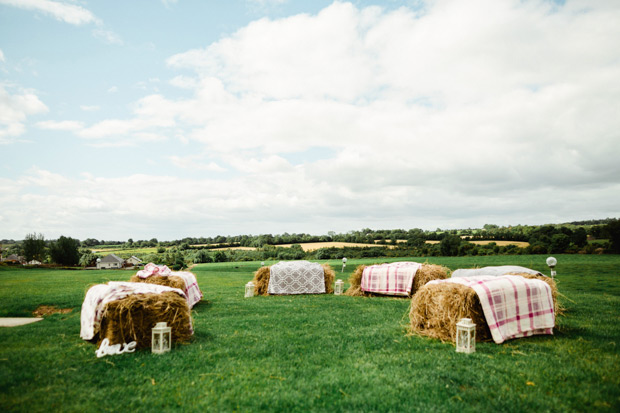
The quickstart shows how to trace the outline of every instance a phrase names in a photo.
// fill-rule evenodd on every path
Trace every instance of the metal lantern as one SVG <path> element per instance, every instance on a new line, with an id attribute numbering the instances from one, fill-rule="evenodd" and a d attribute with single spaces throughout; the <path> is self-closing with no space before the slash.
<path id="1" fill-rule="evenodd" d="M 244 297 L 247 298 L 253 297 L 254 295 L 254 288 L 255 286 L 253 282 L 251 281 L 245 285 L 245 293 Z"/>
<path id="2" fill-rule="evenodd" d="M 171 327 L 168 327 L 166 322 L 158 322 L 152 330 L 152 353 L 158 354 L 162 354 L 170 351 L 171 349 L 172 336 L 171 335 Z"/>
<path id="3" fill-rule="evenodd" d="M 475 335 L 476 331 L 475 329 L 476 325 L 472 321 L 470 318 L 463 318 L 457 323 L 456 338 L 456 352 L 467 353 L 471 353 L 475 352 Z"/>
<path id="4" fill-rule="evenodd" d="M 341 295 L 343 292 L 343 288 L 344 282 L 340 279 L 338 279 L 335 283 L 335 287 L 334 294 L 337 295 Z"/>
<path id="5" fill-rule="evenodd" d="M 342 271 L 340 272 L 344 272 L 344 268 L 346 267 L 347 258 L 345 257 L 342 258 L 343 267 L 342 265 Z"/>
<path id="6" fill-rule="evenodd" d="M 553 279 L 556 275 L 555 267 L 557 264 L 557 259 L 553 257 L 548 257 L 546 260 L 547 265 L 550 267 L 551 271 L 551 276 Z"/>

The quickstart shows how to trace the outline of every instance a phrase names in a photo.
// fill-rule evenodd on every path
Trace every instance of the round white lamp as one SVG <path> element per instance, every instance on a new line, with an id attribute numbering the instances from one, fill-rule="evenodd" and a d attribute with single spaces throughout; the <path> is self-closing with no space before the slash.
<path id="1" fill-rule="evenodd" d="M 551 277 L 554 278 L 557 274 L 555 270 L 555 266 L 557 265 L 557 259 L 553 257 L 548 257 L 546 260 L 546 264 L 550 267 L 551 271 Z"/>
<path id="2" fill-rule="evenodd" d="M 342 258 L 343 267 L 342 265 L 342 271 L 340 272 L 343 272 L 345 267 L 346 267 L 347 258 L 345 257 Z"/>

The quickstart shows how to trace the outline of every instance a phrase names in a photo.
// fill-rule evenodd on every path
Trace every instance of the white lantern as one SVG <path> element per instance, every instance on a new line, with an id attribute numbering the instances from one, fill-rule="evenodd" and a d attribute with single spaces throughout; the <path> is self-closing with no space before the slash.
<path id="1" fill-rule="evenodd" d="M 342 265 L 342 271 L 340 272 L 343 272 L 345 267 L 346 267 L 347 258 L 345 257 L 342 258 L 343 267 Z"/>
<path id="2" fill-rule="evenodd" d="M 551 276 L 553 279 L 556 275 L 555 267 L 557 264 L 557 259 L 553 257 L 548 257 L 546 260 L 547 265 L 550 267 L 551 271 Z"/>
<path id="3" fill-rule="evenodd" d="M 335 287 L 334 294 L 337 295 L 341 295 L 343 292 L 343 284 L 344 284 L 342 280 L 338 279 L 335 283 Z"/>
<path id="4" fill-rule="evenodd" d="M 254 288 L 255 286 L 253 282 L 251 281 L 245 285 L 245 298 L 249 298 L 254 296 Z"/>
<path id="5" fill-rule="evenodd" d="M 171 327 L 168 327 L 166 322 L 158 322 L 152 330 L 152 353 L 158 354 L 162 354 L 170 351 L 171 347 L 172 338 L 171 333 Z"/>
<path id="6" fill-rule="evenodd" d="M 476 331 L 475 329 L 476 325 L 468 318 L 463 318 L 457 323 L 456 340 L 456 352 L 467 353 L 471 353 L 475 352 L 475 335 Z"/>

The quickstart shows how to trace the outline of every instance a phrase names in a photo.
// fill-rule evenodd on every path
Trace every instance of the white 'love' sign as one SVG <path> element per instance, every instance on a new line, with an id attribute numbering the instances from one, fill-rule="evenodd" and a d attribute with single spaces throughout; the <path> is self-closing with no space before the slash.
<path id="1" fill-rule="evenodd" d="M 133 341 L 127 344 L 127 343 L 120 344 L 110 345 L 109 341 L 106 337 L 102 342 L 99 349 L 95 351 L 98 358 L 102 357 L 106 355 L 113 355 L 125 353 L 129 353 L 134 352 L 137 344 L 136 341 Z"/>

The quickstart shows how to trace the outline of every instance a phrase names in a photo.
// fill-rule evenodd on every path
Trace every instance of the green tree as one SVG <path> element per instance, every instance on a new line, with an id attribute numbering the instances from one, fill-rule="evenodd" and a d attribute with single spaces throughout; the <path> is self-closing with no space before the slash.
<path id="1" fill-rule="evenodd" d="M 52 262 L 63 265 L 72 266 L 79 264 L 80 257 L 79 250 L 80 244 L 79 240 L 68 237 L 61 236 L 56 242 L 51 243 L 50 248 L 50 255 Z"/>
<path id="2" fill-rule="evenodd" d="M 459 248 L 461 244 L 462 240 L 461 240 L 460 236 L 452 234 L 446 234 L 439 243 L 440 247 L 441 255 L 446 256 L 457 256 L 459 252 Z"/>
<path id="3" fill-rule="evenodd" d="M 607 234 L 609 238 L 610 242 L 610 248 L 613 253 L 620 253 L 620 220 L 616 219 L 608 223 L 604 228 L 604 230 Z"/>
<path id="4" fill-rule="evenodd" d="M 33 260 L 37 260 L 41 262 L 44 260 L 46 246 L 43 234 L 31 233 L 33 234 L 27 234 L 22 244 L 23 254 L 27 263 Z"/>

